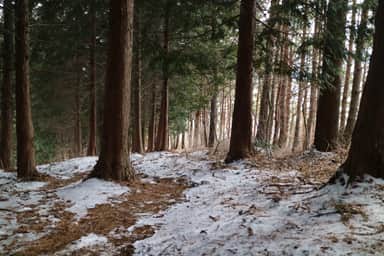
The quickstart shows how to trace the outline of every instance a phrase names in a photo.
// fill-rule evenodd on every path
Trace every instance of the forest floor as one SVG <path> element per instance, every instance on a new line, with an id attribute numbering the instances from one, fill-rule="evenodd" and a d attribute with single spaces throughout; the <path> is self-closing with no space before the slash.
<path id="1" fill-rule="evenodd" d="M 344 157 L 342 153 L 320 153 L 315 151 L 281 157 L 259 154 L 251 159 L 226 165 L 220 160 L 224 156 L 210 155 L 207 151 L 179 153 L 159 152 L 144 155 L 132 154 L 132 161 L 139 178 L 133 183 L 116 183 L 92 179 L 84 180 L 97 158 L 80 158 L 41 166 L 37 168 L 43 176 L 43 182 L 20 182 L 14 173 L 0 171 L 0 255 L 194 255 L 383 255 L 384 247 L 384 181 L 367 177 L 359 183 L 354 183 L 347 187 L 341 183 L 323 186 L 334 173 Z"/>

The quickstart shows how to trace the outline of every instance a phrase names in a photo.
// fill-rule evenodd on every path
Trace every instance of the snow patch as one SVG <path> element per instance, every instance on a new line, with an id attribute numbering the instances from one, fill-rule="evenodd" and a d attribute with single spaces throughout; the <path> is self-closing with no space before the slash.
<path id="1" fill-rule="evenodd" d="M 99 204 L 103 204 L 109 202 L 109 199 L 113 197 L 117 197 L 125 193 L 129 192 L 129 188 L 112 182 L 100 180 L 100 179 L 93 178 L 87 180 L 83 182 L 81 181 L 67 186 L 59 189 L 56 193 L 63 200 L 71 203 L 71 206 L 67 210 L 75 214 L 77 219 L 79 219 L 87 215 L 87 210 L 95 207 Z"/>

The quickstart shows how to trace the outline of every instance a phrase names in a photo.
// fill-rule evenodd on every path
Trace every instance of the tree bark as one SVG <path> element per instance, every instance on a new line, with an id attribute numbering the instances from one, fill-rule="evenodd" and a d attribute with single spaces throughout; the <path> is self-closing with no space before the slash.
<path id="1" fill-rule="evenodd" d="M 80 93 L 81 87 L 80 72 L 77 60 L 77 57 L 75 63 L 77 69 L 76 70 L 76 78 L 75 99 L 75 119 L 74 140 L 74 153 L 75 157 L 77 157 L 81 155 L 82 149 L 82 143 L 81 122 L 81 100 Z"/>
<path id="2" fill-rule="evenodd" d="M 247 157 L 252 153 L 252 78 L 253 74 L 252 63 L 254 22 L 253 20 L 255 13 L 255 0 L 241 0 L 240 14 L 238 50 L 237 61 L 236 90 L 232 127 L 229 152 L 225 160 L 226 162 L 230 162 Z"/>
<path id="3" fill-rule="evenodd" d="M 35 165 L 35 155 L 33 139 L 34 137 L 34 132 L 32 120 L 31 102 L 30 95 L 30 78 L 29 73 L 30 69 L 29 64 L 29 0 L 17 0 L 16 3 L 16 27 L 16 122 L 17 144 L 17 173 L 19 178 L 30 180 L 35 178 L 38 174 Z"/>
<path id="4" fill-rule="evenodd" d="M 304 80 L 304 75 L 306 67 L 306 54 L 304 51 L 301 53 L 300 60 L 300 70 L 301 74 L 299 84 L 299 89 L 297 101 L 296 112 L 295 128 L 293 146 L 293 151 L 300 151 L 302 146 L 302 142 L 301 138 L 302 138 L 301 132 L 302 116 L 302 110 L 305 93 L 307 84 Z M 306 24 L 304 24 L 302 41 L 305 42 L 306 40 L 307 27 Z"/>
<path id="5" fill-rule="evenodd" d="M 208 147 L 212 148 L 214 145 L 216 141 L 217 135 L 216 131 L 217 115 L 217 106 L 218 92 L 216 87 L 215 89 L 212 96 L 210 104 L 211 109 L 210 110 L 210 115 L 209 132 Z"/>
<path id="6" fill-rule="evenodd" d="M 158 129 L 157 139 L 155 147 L 155 151 L 163 151 L 168 150 L 168 122 L 169 98 L 168 93 L 169 95 L 168 80 L 168 63 L 169 41 L 169 25 L 170 19 L 169 14 L 170 4 L 167 0 L 165 8 L 164 22 L 163 41 L 164 60 L 163 61 L 163 81 L 161 93 L 161 98 L 160 115 Z"/>
<path id="7" fill-rule="evenodd" d="M 4 9 L 3 13 L 4 21 L 3 44 L 3 82 L 1 90 L 1 106 L 0 151 L 0 168 L 7 170 L 11 168 L 12 142 L 12 137 L 13 111 L 12 107 L 13 103 L 12 82 L 13 58 L 14 43 L 13 40 L 14 35 L 13 34 L 14 15 L 13 12 L 14 8 L 11 0 L 4 0 Z"/>
<path id="8" fill-rule="evenodd" d="M 356 18 L 357 9 L 356 4 L 356 0 L 353 0 L 352 9 L 352 16 L 350 32 L 348 50 L 348 55 L 346 67 L 346 71 L 344 84 L 344 88 L 342 97 L 341 108 L 340 123 L 340 127 L 339 129 L 341 133 L 343 133 L 345 128 L 346 121 L 347 115 L 347 102 L 349 97 L 350 91 L 350 81 L 352 64 L 353 58 L 353 53 L 352 55 L 355 37 L 354 28 L 355 30 Z"/>
<path id="9" fill-rule="evenodd" d="M 376 30 L 374 40 L 373 50 L 366 84 L 364 89 L 359 112 L 352 138 L 352 142 L 348 157 L 342 168 L 348 174 L 353 178 L 364 174 L 368 174 L 377 177 L 384 178 L 384 131 L 383 127 L 384 123 L 384 89 L 382 81 L 384 62 L 384 1 L 380 0 L 377 10 L 375 25 Z"/>
<path id="10" fill-rule="evenodd" d="M 156 103 L 156 88 L 154 84 L 153 85 L 151 88 L 151 102 L 150 117 L 148 129 L 148 141 L 147 150 L 148 152 L 152 152 L 154 150 L 155 142 L 155 123 Z"/>
<path id="11" fill-rule="evenodd" d="M 265 69 L 263 83 L 261 100 L 259 114 L 259 122 L 257 130 L 256 140 L 264 144 L 268 144 L 270 139 L 270 135 L 269 130 L 270 130 L 273 113 L 272 104 L 273 99 L 271 94 L 272 92 L 273 60 L 274 56 L 273 51 L 275 43 L 274 36 L 273 38 L 272 31 L 268 31 L 269 35 L 268 35 L 266 44 Z M 275 11 L 274 9 L 277 3 L 277 0 L 272 0 L 270 10 L 270 17 L 268 23 L 270 27 L 269 29 L 273 31 L 275 21 Z"/>
<path id="12" fill-rule="evenodd" d="M 356 41 L 355 64 L 354 71 L 354 75 L 352 83 L 352 91 L 350 107 L 348 117 L 347 124 L 345 130 L 344 137 L 346 141 L 349 141 L 352 135 L 355 124 L 358 111 L 359 104 L 360 92 L 362 77 L 362 64 L 364 49 L 366 45 L 366 32 L 367 28 L 368 16 L 369 7 L 367 1 L 364 2 L 361 18 L 361 22 L 359 26 Z"/>
<path id="13" fill-rule="evenodd" d="M 140 17 L 136 8 L 135 12 L 134 21 L 134 45 L 135 51 L 134 56 L 133 84 L 132 82 L 133 95 L 132 100 L 133 98 L 133 113 L 132 136 L 132 152 L 139 153 L 143 153 L 142 124 L 142 117 L 141 94 L 141 47 L 140 42 L 141 38 L 140 31 Z"/>
<path id="14" fill-rule="evenodd" d="M 343 53 L 345 38 L 345 32 L 347 5 L 347 0 L 336 0 L 330 2 L 327 11 L 327 20 L 325 32 L 325 39 L 323 54 L 323 63 L 322 72 L 323 86 L 322 84 L 318 105 L 316 126 L 315 135 L 315 146 L 318 151 L 333 151 L 337 146 L 339 122 L 340 91 L 341 81 L 341 74 L 343 58 Z"/>
<path id="15" fill-rule="evenodd" d="M 87 155 L 90 156 L 96 155 L 96 134 L 97 124 L 96 118 L 97 114 L 96 105 L 96 62 L 95 58 L 96 50 L 96 17 L 95 0 L 92 0 L 91 5 L 90 11 L 91 17 L 91 27 L 90 50 L 90 94 L 89 117 L 89 137 L 88 144 Z"/>
<path id="16" fill-rule="evenodd" d="M 109 180 L 110 179 L 119 181 L 124 180 L 132 180 L 135 176 L 134 172 L 130 164 L 128 143 L 129 139 L 128 135 L 129 131 L 130 96 L 132 55 L 133 27 L 133 0 L 110 0 L 110 24 L 108 58 L 105 86 L 103 131 L 102 135 L 100 157 L 90 176 Z"/>

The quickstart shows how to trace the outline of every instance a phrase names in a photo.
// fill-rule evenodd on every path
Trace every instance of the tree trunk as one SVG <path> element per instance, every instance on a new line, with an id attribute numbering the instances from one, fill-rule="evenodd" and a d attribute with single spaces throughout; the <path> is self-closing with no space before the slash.
<path id="1" fill-rule="evenodd" d="M 75 119 L 74 140 L 74 156 L 77 157 L 81 155 L 82 149 L 82 145 L 81 124 L 81 96 L 80 98 L 81 91 L 80 93 L 81 88 L 80 71 L 80 67 L 78 66 L 77 57 L 76 60 L 76 64 L 75 62 L 76 68 L 76 78 L 75 99 Z"/>
<path id="2" fill-rule="evenodd" d="M 217 136 L 216 131 L 217 113 L 217 101 L 218 95 L 216 87 L 215 90 L 213 93 L 210 104 L 211 109 L 210 110 L 210 115 L 209 132 L 208 147 L 213 147 L 216 141 Z"/>
<path id="3" fill-rule="evenodd" d="M 285 147 L 287 142 L 288 136 L 288 124 L 287 120 L 289 115 L 288 114 L 288 110 L 289 106 L 287 104 L 289 80 L 291 79 L 289 74 L 289 61 L 290 55 L 289 51 L 290 51 L 288 43 L 288 36 L 285 32 L 285 35 L 283 49 L 283 53 L 282 57 L 283 63 L 283 71 L 284 73 L 280 85 L 280 96 L 279 105 L 275 106 L 279 109 L 280 119 L 279 117 L 280 129 L 279 137 L 277 145 L 281 148 Z M 288 28 L 286 24 L 283 31 L 288 32 Z"/>
<path id="4" fill-rule="evenodd" d="M 164 151 L 168 149 L 168 111 L 169 107 L 168 90 L 169 92 L 168 83 L 168 64 L 169 40 L 169 10 L 170 8 L 168 0 L 166 3 L 165 10 L 164 24 L 163 39 L 164 60 L 163 61 L 163 83 L 161 93 L 161 97 L 160 116 L 158 128 L 157 139 L 155 149 L 157 151 Z"/>
<path id="5" fill-rule="evenodd" d="M 345 140 L 349 141 L 352 135 L 356 120 L 357 113 L 358 113 L 360 90 L 362 78 L 362 64 L 364 49 L 366 46 L 366 35 L 368 16 L 369 7 L 367 1 L 363 5 L 362 15 L 361 18 L 361 22 L 359 26 L 356 41 L 355 64 L 354 71 L 354 75 L 352 83 L 352 91 L 351 100 L 347 123 L 344 135 Z"/>
<path id="6" fill-rule="evenodd" d="M 310 105 L 306 134 L 304 145 L 305 149 L 310 148 L 312 143 L 313 138 L 316 119 L 317 106 L 318 92 L 318 88 L 319 54 L 319 50 L 314 45 L 312 52 L 312 78 L 310 90 Z M 315 40 L 317 40 L 319 36 L 320 26 L 320 21 L 316 16 L 314 34 Z"/>
<path id="7" fill-rule="evenodd" d="M 225 160 L 226 162 L 230 162 L 247 157 L 252 153 L 252 82 L 252 65 L 253 41 L 254 23 L 253 19 L 255 14 L 255 0 L 242 0 L 240 10 L 239 34 L 237 63 L 236 90 L 232 127 L 229 152 Z"/>
<path id="8" fill-rule="evenodd" d="M 302 145 L 301 140 L 302 136 L 301 132 L 302 116 L 302 110 L 304 98 L 304 96 L 306 89 L 307 84 L 304 80 L 304 76 L 306 69 L 306 54 L 304 51 L 301 53 L 300 60 L 300 70 L 301 74 L 299 83 L 297 103 L 296 110 L 295 130 L 294 135 L 293 147 L 293 151 L 300 151 Z M 306 38 L 307 28 L 305 23 L 303 30 L 303 36 L 302 41 L 305 42 Z M 304 118 L 305 120 L 305 115 Z"/>
<path id="9" fill-rule="evenodd" d="M 200 123 L 201 113 L 200 111 L 196 111 L 195 115 L 194 130 L 194 140 L 193 145 L 195 148 L 199 147 L 201 143 L 200 138 L 201 140 L 200 133 Z"/>
<path id="10" fill-rule="evenodd" d="M 134 171 L 131 167 L 130 163 L 128 143 L 129 139 L 128 135 L 129 131 L 130 94 L 132 54 L 133 20 L 133 0 L 110 0 L 110 24 L 108 58 L 105 85 L 104 112 L 103 132 L 101 142 L 101 149 L 99 159 L 90 176 L 115 180 L 130 180 L 134 179 Z"/>
<path id="11" fill-rule="evenodd" d="M 341 133 L 343 133 L 345 128 L 346 119 L 347 111 L 347 102 L 349 97 L 350 87 L 350 81 L 352 64 L 353 56 L 353 49 L 355 34 L 354 32 L 356 20 L 357 7 L 356 6 L 356 0 L 353 0 L 352 9 L 352 16 L 350 33 L 348 51 L 348 55 L 346 67 L 346 72 L 345 76 L 344 87 L 341 106 L 340 127 L 339 129 Z"/>
<path id="12" fill-rule="evenodd" d="M 87 155 L 90 156 L 96 155 L 96 131 L 97 127 L 96 120 L 96 114 L 97 116 L 96 109 L 96 62 L 95 58 L 96 50 L 96 17 L 95 0 L 92 0 L 90 14 L 91 12 L 91 29 L 90 52 L 90 91 L 89 126 L 89 139 L 88 144 Z"/>
<path id="13" fill-rule="evenodd" d="M 17 144 L 17 173 L 19 178 L 29 180 L 35 178 L 38 174 L 35 165 L 35 155 L 33 139 L 34 137 L 34 132 L 32 120 L 31 101 L 30 97 L 29 56 L 29 0 L 17 0 L 16 3 L 16 27 L 16 122 Z"/>
<path id="14" fill-rule="evenodd" d="M 274 55 L 273 53 L 275 42 L 273 35 L 272 36 L 275 20 L 275 11 L 274 9 L 277 3 L 277 0 L 272 0 L 270 10 L 270 17 L 268 21 L 270 31 L 268 31 L 269 34 L 267 38 L 266 46 L 265 65 L 265 69 L 263 83 L 261 100 L 259 114 L 259 122 L 257 130 L 256 140 L 262 144 L 268 144 L 270 139 L 270 135 L 269 131 L 271 127 L 271 123 L 273 116 L 273 109 L 271 109 L 273 100 L 272 95 L 272 91 L 273 61 Z"/>
<path id="15" fill-rule="evenodd" d="M 337 146 L 339 120 L 340 92 L 343 57 L 343 53 L 345 38 L 345 32 L 347 5 L 348 1 L 344 0 L 336 0 L 334 1 L 330 1 L 327 12 L 327 22 L 325 32 L 322 73 L 323 83 L 318 103 L 317 118 L 315 134 L 315 147 L 320 151 L 333 151 Z"/>
<path id="16" fill-rule="evenodd" d="M 132 137 L 132 152 L 139 153 L 143 153 L 142 124 L 142 117 L 141 94 L 141 46 L 140 42 L 141 38 L 140 31 L 140 17 L 136 8 L 134 19 L 134 46 L 135 50 L 133 68 L 134 66 L 133 75 L 133 80 L 132 84 L 133 94 L 133 114 Z"/>
<path id="17" fill-rule="evenodd" d="M 3 82 L 1 90 L 1 106 L 0 151 L 0 168 L 5 169 L 10 169 L 11 167 L 12 139 L 13 109 L 12 110 L 13 101 L 12 86 L 13 52 L 13 30 L 14 30 L 13 26 L 14 22 L 13 5 L 11 0 L 4 0 L 4 6 L 3 13 L 4 21 L 3 44 L 4 53 L 3 54 Z"/>
<path id="18" fill-rule="evenodd" d="M 348 157 L 342 168 L 348 174 L 353 178 L 364 174 L 368 174 L 377 177 L 384 178 L 384 131 L 383 127 L 384 123 L 384 89 L 382 81 L 384 62 L 384 1 L 379 1 L 379 5 L 377 10 L 375 26 L 376 28 L 374 39 L 373 51 L 370 64 L 367 81 L 364 89 L 357 121 L 352 138 L 352 142 Z"/>
<path id="19" fill-rule="evenodd" d="M 155 122 L 156 102 L 156 88 L 154 84 L 151 88 L 151 100 L 150 117 L 148 129 L 148 141 L 147 150 L 148 152 L 152 152 L 154 150 L 155 142 Z"/>

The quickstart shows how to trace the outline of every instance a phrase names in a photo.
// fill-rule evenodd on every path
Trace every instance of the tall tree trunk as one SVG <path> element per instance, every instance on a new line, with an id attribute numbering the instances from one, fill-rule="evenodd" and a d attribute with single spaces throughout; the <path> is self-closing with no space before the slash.
<path id="1" fill-rule="evenodd" d="M 33 137 L 34 139 L 34 132 L 32 120 L 31 102 L 30 95 L 30 78 L 29 73 L 30 69 L 29 64 L 29 0 L 17 0 L 16 3 L 16 27 L 16 122 L 17 144 L 17 171 L 18 177 L 28 180 L 35 178 L 38 175 L 35 166 L 35 155 Z"/>
<path id="2" fill-rule="evenodd" d="M 307 149 L 311 147 L 314 131 L 316 119 L 317 106 L 318 92 L 319 88 L 318 88 L 319 54 L 319 50 L 314 46 L 312 50 L 312 72 L 310 92 L 310 105 L 306 134 L 304 145 L 305 149 Z M 314 32 L 314 36 L 315 40 L 318 40 L 320 28 L 320 22 L 318 17 L 316 17 L 315 24 Z"/>
<path id="3" fill-rule="evenodd" d="M 130 163 L 128 143 L 129 139 L 128 135 L 129 131 L 130 93 L 132 57 L 133 25 L 133 0 L 110 0 L 110 24 L 108 57 L 105 86 L 104 111 L 104 117 L 100 156 L 91 176 L 106 179 L 119 180 L 132 180 L 134 177 L 134 171 L 131 167 Z"/>
<path id="4" fill-rule="evenodd" d="M 349 42 L 348 49 L 348 55 L 346 67 L 346 71 L 344 84 L 344 88 L 342 98 L 341 106 L 340 125 L 340 132 L 343 133 L 345 128 L 346 120 L 347 116 L 347 104 L 349 96 L 350 88 L 350 82 L 351 72 L 353 57 L 353 48 L 355 37 L 355 33 L 354 33 L 356 21 L 356 12 L 357 14 L 356 0 L 353 0 L 352 9 L 352 16 L 350 28 Z"/>
<path id="5" fill-rule="evenodd" d="M 154 150 L 155 142 L 155 122 L 156 102 L 156 90 L 155 83 L 151 88 L 151 101 L 150 116 L 148 130 L 148 143 L 147 150 L 148 152 L 152 152 Z"/>
<path id="6" fill-rule="evenodd" d="M 14 8 L 11 0 L 4 0 L 4 6 L 3 13 L 4 21 L 3 44 L 3 82 L 1 90 L 1 125 L 0 132 L 1 130 L 0 139 L 0 168 L 7 169 L 11 168 L 12 139 L 12 130 L 13 118 L 12 107 L 13 103 L 12 82 L 13 48 L 13 36 L 13 32 L 14 16 L 13 12 Z"/>
<path id="7" fill-rule="evenodd" d="M 302 115 L 304 96 L 306 89 L 307 84 L 304 80 L 304 76 L 306 69 L 306 54 L 304 51 L 301 53 L 300 60 L 300 70 L 301 74 L 300 76 L 298 97 L 297 100 L 296 113 L 295 128 L 293 144 L 293 151 L 300 151 L 302 145 L 301 140 L 302 136 L 301 133 Z M 306 40 L 307 26 L 304 23 L 303 34 L 303 39 L 302 37 L 303 44 Z M 303 118 L 306 119 L 305 115 Z"/>
<path id="8" fill-rule="evenodd" d="M 335 149 L 337 145 L 339 122 L 340 91 L 344 44 L 345 40 L 345 32 L 347 5 L 348 0 L 336 0 L 331 2 L 330 0 L 327 11 L 327 20 L 325 32 L 322 73 L 323 83 L 318 104 L 316 128 L 315 133 L 315 148 L 321 151 L 330 151 Z"/>
<path id="9" fill-rule="evenodd" d="M 165 58 L 163 61 L 163 83 L 161 93 L 160 119 L 159 120 L 157 139 L 155 149 L 157 151 L 163 151 L 168 149 L 168 115 L 169 103 L 168 94 L 169 90 L 168 85 L 168 63 L 169 41 L 169 24 L 170 20 L 169 14 L 170 4 L 167 0 L 165 8 L 164 24 L 163 39 L 163 49 Z"/>
<path id="10" fill-rule="evenodd" d="M 133 56 L 134 58 L 133 68 L 134 66 L 133 75 L 133 80 L 132 84 L 133 94 L 133 113 L 132 136 L 132 152 L 139 153 L 143 153 L 142 120 L 141 92 L 141 46 L 140 42 L 141 38 L 140 31 L 140 17 L 136 7 L 134 19 L 134 47 L 136 51 Z"/>
<path id="11" fill-rule="evenodd" d="M 92 0 L 90 13 L 91 15 L 91 28 L 90 51 L 90 91 L 89 126 L 89 137 L 88 144 L 87 155 L 90 156 L 96 155 L 96 131 L 97 127 L 96 118 L 97 113 L 96 112 L 96 62 L 95 58 L 96 50 L 96 15 L 95 0 Z"/>
<path id="12" fill-rule="evenodd" d="M 234 108 L 229 153 L 224 161 L 229 162 L 244 158 L 248 156 L 252 153 L 252 82 L 252 66 L 253 40 L 254 24 L 253 20 L 255 13 L 255 0 L 242 0 L 240 10 L 239 35 L 238 47 L 237 64 L 236 87 L 236 91 Z"/>
<path id="13" fill-rule="evenodd" d="M 282 47 L 283 49 L 283 53 L 282 57 L 283 63 L 283 71 L 284 73 L 280 85 L 280 96 L 279 105 L 275 107 L 279 108 L 280 118 L 280 132 L 279 136 L 278 145 L 281 148 L 285 147 L 288 139 L 288 128 L 289 110 L 288 112 L 289 105 L 287 104 L 287 100 L 289 91 L 290 75 L 288 75 L 290 67 L 289 68 L 290 48 L 288 42 L 288 37 L 287 33 L 285 33 L 284 43 Z M 283 29 L 285 32 L 288 32 L 288 28 L 286 24 Z"/>
<path id="14" fill-rule="evenodd" d="M 384 89 L 382 81 L 384 62 L 384 1 L 380 0 L 376 15 L 376 20 L 375 24 L 376 30 L 374 38 L 373 52 L 370 64 L 367 81 L 364 89 L 357 121 L 352 138 L 352 142 L 348 157 L 342 168 L 352 177 L 368 174 L 377 177 L 384 178 L 384 131 L 383 127 L 384 123 Z"/>
<path id="15" fill-rule="evenodd" d="M 361 18 L 361 22 L 359 26 L 356 41 L 355 64 L 354 71 L 354 75 L 352 83 L 352 91 L 351 100 L 347 123 L 344 135 L 345 140 L 349 141 L 352 135 L 353 130 L 355 125 L 357 113 L 358 113 L 360 91 L 362 78 L 362 64 L 364 49 L 366 45 L 366 33 L 367 27 L 369 6 L 367 2 L 368 1 L 364 1 L 363 8 Z"/>
<path id="16" fill-rule="evenodd" d="M 274 56 L 273 53 L 275 42 L 275 40 L 272 34 L 273 32 L 275 20 L 275 7 L 277 3 L 277 0 L 272 0 L 270 10 L 270 18 L 268 21 L 270 31 L 268 31 L 268 35 L 266 44 L 265 67 L 260 108 L 259 113 L 259 122 L 257 130 L 256 140 L 262 144 L 269 143 L 270 137 L 269 130 L 273 114 L 273 109 L 271 109 L 273 99 L 271 94 L 272 92 L 273 60 Z"/>
<path id="17" fill-rule="evenodd" d="M 223 140 L 224 140 L 225 136 L 224 134 L 225 130 L 225 98 L 225 90 L 223 86 L 222 95 L 221 104 L 220 121 L 220 139 Z"/>
<path id="18" fill-rule="evenodd" d="M 208 147 L 213 147 L 216 141 L 217 136 L 216 132 L 217 112 L 217 101 L 218 95 L 217 88 L 215 88 L 215 89 L 212 96 L 210 104 L 210 115 L 209 132 Z"/>
<path id="19" fill-rule="evenodd" d="M 81 98 L 80 96 L 81 92 L 81 88 L 80 71 L 78 66 L 77 57 L 76 60 L 75 64 L 77 69 L 76 70 L 76 78 L 75 99 L 75 117 L 74 142 L 74 153 L 75 157 L 77 157 L 81 155 L 82 149 L 82 145 L 81 124 Z"/>

